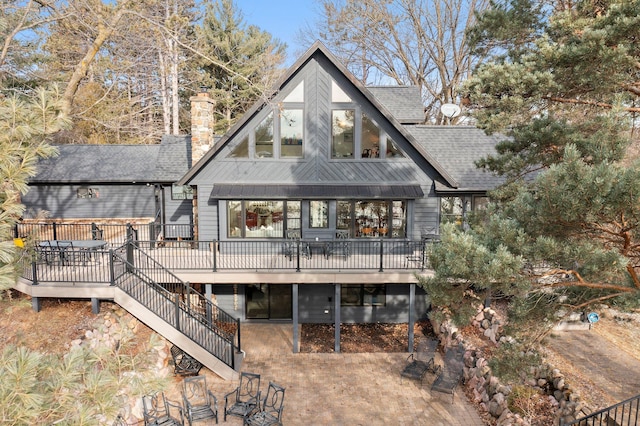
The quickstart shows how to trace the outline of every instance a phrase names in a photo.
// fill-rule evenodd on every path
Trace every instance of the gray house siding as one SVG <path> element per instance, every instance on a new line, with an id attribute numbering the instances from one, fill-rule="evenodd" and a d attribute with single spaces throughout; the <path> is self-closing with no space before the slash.
<path id="1" fill-rule="evenodd" d="M 430 195 L 429 196 L 415 201 L 413 204 L 413 229 L 410 230 L 410 238 L 417 239 L 421 238 L 421 233 L 425 232 L 430 233 L 437 233 L 439 228 L 439 221 L 440 207 L 439 198 L 434 195 L 432 188 L 423 187 L 423 192 Z"/>
<path id="2" fill-rule="evenodd" d="M 224 311 L 241 319 L 245 319 L 244 306 L 245 306 L 244 299 L 244 285 L 238 284 L 237 287 L 237 296 L 234 292 L 234 285 L 213 285 L 212 291 L 215 296 L 215 300 L 218 306 Z"/>
<path id="3" fill-rule="evenodd" d="M 172 226 L 175 225 L 193 225 L 193 204 L 192 200 L 173 200 L 171 194 L 171 186 L 166 186 L 162 188 L 162 194 L 164 207 L 164 211 L 162 221 L 167 225 L 165 228 L 165 238 L 191 238 L 190 228 L 186 226 Z"/>
<path id="4" fill-rule="evenodd" d="M 330 323 L 334 321 L 334 304 L 333 300 L 334 294 L 334 285 L 326 284 L 299 285 L 299 321 L 302 323 Z"/>
<path id="5" fill-rule="evenodd" d="M 120 218 L 134 218 L 153 217 L 155 212 L 155 198 L 153 186 L 139 185 L 76 184 L 59 185 L 52 184 L 48 185 L 31 185 L 29 192 L 21 199 L 27 210 L 24 218 L 34 218 L 38 211 L 47 210 L 50 217 L 64 219 L 93 218 L 97 219 Z M 97 188 L 97 197 L 87 198 L 78 198 L 78 192 L 79 188 Z"/>

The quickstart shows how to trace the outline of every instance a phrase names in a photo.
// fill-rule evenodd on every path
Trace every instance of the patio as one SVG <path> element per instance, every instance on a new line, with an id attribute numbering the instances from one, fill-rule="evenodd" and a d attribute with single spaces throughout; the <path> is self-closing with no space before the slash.
<path id="1" fill-rule="evenodd" d="M 453 404 L 447 395 L 431 395 L 428 389 L 434 377 L 427 375 L 424 386 L 408 380 L 401 382 L 400 373 L 407 357 L 407 353 L 361 353 L 355 354 L 313 353 L 292 353 L 292 332 L 290 324 L 242 324 L 243 346 L 247 351 L 242 370 L 261 374 L 261 390 L 266 390 L 268 383 L 272 381 L 286 388 L 284 406 L 283 423 L 287 425 L 306 425 L 311 424 L 334 425 L 391 425 L 480 426 L 484 424 L 475 409 L 461 392 L 457 392 Z M 223 395 L 233 390 L 237 385 L 237 381 L 225 381 L 204 368 L 200 373 L 206 375 L 209 386 L 218 399 L 218 405 L 221 412 L 224 406 Z M 166 393 L 173 399 L 178 399 L 181 379 L 176 377 L 173 389 Z M 229 417 L 226 424 L 242 425 L 241 419 Z M 267 342 L 263 336 L 270 336 Z"/>

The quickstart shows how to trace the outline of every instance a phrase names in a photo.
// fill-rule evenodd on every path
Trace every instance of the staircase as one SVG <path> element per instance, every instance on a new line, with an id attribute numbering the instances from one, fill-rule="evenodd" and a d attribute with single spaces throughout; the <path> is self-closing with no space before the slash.
<path id="1" fill-rule="evenodd" d="M 113 300 L 140 320 L 224 379 L 231 380 L 236 379 L 242 359 L 242 352 L 240 346 L 240 326 L 239 321 L 213 304 L 148 255 L 129 242 L 124 249 L 114 252 L 113 264 L 116 290 Z"/>
<path id="2" fill-rule="evenodd" d="M 622 426 L 636 426 L 640 425 L 640 395 L 631 398 L 614 405 L 590 414 L 584 417 L 569 423 L 565 423 L 561 422 L 561 426 L 582 425 Z"/>

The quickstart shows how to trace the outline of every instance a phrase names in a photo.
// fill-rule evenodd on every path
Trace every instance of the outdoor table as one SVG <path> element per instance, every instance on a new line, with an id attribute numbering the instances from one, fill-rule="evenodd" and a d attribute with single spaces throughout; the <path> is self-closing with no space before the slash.
<path id="1" fill-rule="evenodd" d="M 87 263 L 87 259 L 91 260 L 92 255 L 91 251 L 96 251 L 103 248 L 107 245 L 107 241 L 103 240 L 45 240 L 38 243 L 39 248 L 51 248 L 57 250 L 57 253 L 50 253 L 53 257 L 45 256 L 47 263 L 51 263 L 51 259 L 57 254 L 59 258 L 60 263 L 64 265 L 69 263 L 68 258 L 64 251 L 71 248 L 81 250 L 79 251 L 86 252 L 81 256 L 83 265 Z"/>
<path id="2" fill-rule="evenodd" d="M 72 246 L 75 248 L 96 250 L 105 247 L 108 243 L 104 240 L 47 240 L 37 243 L 41 247 L 61 247 L 63 248 Z"/>
<path id="3" fill-rule="evenodd" d="M 329 241 L 323 240 L 303 240 L 303 244 L 306 244 L 308 248 L 309 255 L 309 259 L 313 258 L 313 253 L 314 249 L 317 250 L 321 250 L 323 257 L 326 257 L 327 250 L 327 246 L 329 243 Z"/>

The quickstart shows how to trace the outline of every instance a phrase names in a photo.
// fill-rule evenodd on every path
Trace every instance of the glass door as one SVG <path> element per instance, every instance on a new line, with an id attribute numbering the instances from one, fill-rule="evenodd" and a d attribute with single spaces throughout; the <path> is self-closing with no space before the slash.
<path id="1" fill-rule="evenodd" d="M 250 284 L 246 286 L 246 319 L 292 319 L 292 288 L 290 284 L 275 285 L 263 284 Z"/>
<path id="2" fill-rule="evenodd" d="M 292 287 L 288 284 L 277 285 L 270 285 L 270 289 L 269 300 L 270 308 L 269 319 L 292 319 Z"/>

